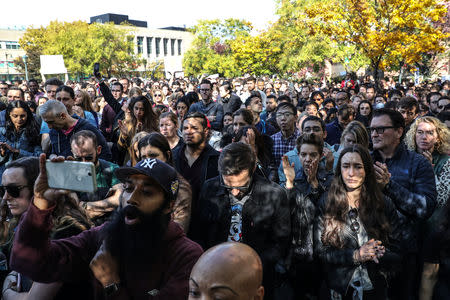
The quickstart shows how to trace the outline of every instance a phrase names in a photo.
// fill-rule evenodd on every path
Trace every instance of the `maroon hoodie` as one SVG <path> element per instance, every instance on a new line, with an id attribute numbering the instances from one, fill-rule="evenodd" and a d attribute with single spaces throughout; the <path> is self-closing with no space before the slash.
<path id="1" fill-rule="evenodd" d="M 35 281 L 47 283 L 52 282 L 61 282 L 74 283 L 84 281 L 90 277 L 91 284 L 86 284 L 85 299 L 105 299 L 103 288 L 90 271 L 89 264 L 102 243 L 101 232 L 102 226 L 96 227 L 69 238 L 51 241 L 48 236 L 53 226 L 51 214 L 54 207 L 47 210 L 40 210 L 32 203 L 27 212 L 22 218 L 16 234 L 11 256 L 11 268 L 29 277 Z M 118 292 L 108 299 L 187 299 L 189 277 L 191 270 L 203 251 L 200 246 L 186 237 L 181 227 L 172 221 L 170 221 L 164 241 L 162 256 L 158 261 L 147 268 L 143 268 L 139 271 L 125 267 L 125 278 L 121 279 L 126 282 L 126 286 L 122 286 Z M 80 299 L 78 294 L 75 298 Z"/>

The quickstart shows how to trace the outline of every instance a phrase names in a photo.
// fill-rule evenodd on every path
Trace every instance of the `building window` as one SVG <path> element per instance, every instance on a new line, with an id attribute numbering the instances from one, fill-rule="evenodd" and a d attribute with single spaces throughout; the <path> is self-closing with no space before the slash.
<path id="1" fill-rule="evenodd" d="M 161 38 L 155 38 L 155 42 L 156 44 L 155 46 L 156 56 L 159 56 L 160 54 L 160 44 Z"/>
<path id="2" fill-rule="evenodd" d="M 165 38 L 163 39 L 164 55 L 165 56 L 169 55 L 168 54 L 168 40 L 169 39 Z"/>
<path id="3" fill-rule="evenodd" d="M 12 41 L 5 41 L 6 49 L 20 49 L 20 46 L 18 42 Z"/>
<path id="4" fill-rule="evenodd" d="M 138 35 L 137 40 L 137 48 L 138 54 L 142 54 L 143 52 L 143 37 L 139 37 Z"/>
<path id="5" fill-rule="evenodd" d="M 147 39 L 147 54 L 149 57 L 152 52 L 152 45 L 153 37 L 149 37 L 145 38 Z"/>
<path id="6" fill-rule="evenodd" d="M 178 45 L 178 55 L 181 55 L 182 49 L 182 41 L 180 38 L 178 41 L 177 39 Z"/>
<path id="7" fill-rule="evenodd" d="M 171 56 L 174 56 L 175 54 L 175 45 L 176 39 L 171 39 Z"/>

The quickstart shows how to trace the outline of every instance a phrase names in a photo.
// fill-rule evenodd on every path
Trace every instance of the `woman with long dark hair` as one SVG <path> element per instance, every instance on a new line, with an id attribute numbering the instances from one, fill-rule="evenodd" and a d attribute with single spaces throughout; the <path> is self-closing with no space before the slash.
<path id="1" fill-rule="evenodd" d="M 371 102 L 367 100 L 363 100 L 359 102 L 358 108 L 356 114 L 356 119 L 363 123 L 367 127 L 370 123 L 372 119 L 373 112 L 373 108 Z"/>
<path id="2" fill-rule="evenodd" d="M 39 174 L 39 159 L 36 157 L 23 157 L 8 164 L 5 171 L 2 176 L 2 180 L 6 185 L 0 189 L 2 200 L 0 207 L 0 250 L 8 259 L 13 245 L 15 233 L 21 217 L 31 204 L 33 200 L 33 186 Z M 17 272 L 12 272 L 6 278 L 3 285 L 2 293 L 3 299 L 68 299 L 69 295 L 73 298 L 79 299 L 84 293 L 82 287 L 85 287 L 86 282 L 64 284 L 56 282 L 46 284 L 34 282 L 24 276 L 18 276 Z M 78 203 L 73 194 L 62 196 L 56 204 L 52 214 L 53 220 L 53 227 L 49 228 L 51 239 L 59 239 L 69 237 L 80 233 L 85 230 L 89 229 L 92 225 L 83 209 L 79 207 Z"/>
<path id="3" fill-rule="evenodd" d="M 39 127 L 29 107 L 25 101 L 17 100 L 9 103 L 6 109 L 5 120 L 5 127 L 0 127 L 0 177 L 3 172 L 6 164 L 21 157 L 32 156 L 39 156 L 42 151 L 40 141 Z"/>
<path id="4" fill-rule="evenodd" d="M 326 299 L 353 299 L 357 295 L 358 299 L 387 299 L 387 283 L 384 275 L 392 269 L 394 263 L 382 264 L 387 253 L 388 259 L 396 256 L 390 251 L 385 253 L 387 247 L 392 246 L 389 239 L 391 228 L 395 228 L 396 218 L 396 212 L 391 202 L 383 196 L 382 192 L 376 182 L 372 161 L 368 150 L 360 145 L 356 144 L 342 150 L 335 173 L 335 176 L 327 193 L 322 200 L 321 211 L 316 221 L 314 236 L 314 246 L 316 254 L 324 266 L 327 286 Z"/>
<path id="5" fill-rule="evenodd" d="M 142 131 L 149 132 L 153 132 L 158 131 L 158 118 L 153 110 L 151 105 L 148 99 L 144 96 L 140 96 L 129 100 L 131 101 L 128 105 L 128 113 L 123 121 L 118 122 L 120 134 L 118 142 L 118 146 L 123 149 L 127 149 L 127 150 L 131 151 L 134 149 L 129 149 L 131 145 L 131 141 L 135 134 Z"/>
<path id="6" fill-rule="evenodd" d="M 98 115 L 96 111 L 94 110 L 93 105 L 93 101 L 91 97 L 88 92 L 81 90 L 79 90 L 75 92 L 75 104 L 74 106 L 80 117 L 85 118 L 86 118 L 85 114 L 83 113 L 86 111 L 91 113 L 94 118 L 96 122 L 98 128 L 99 120 Z M 76 107 L 80 107 L 82 109 L 77 109 Z"/>

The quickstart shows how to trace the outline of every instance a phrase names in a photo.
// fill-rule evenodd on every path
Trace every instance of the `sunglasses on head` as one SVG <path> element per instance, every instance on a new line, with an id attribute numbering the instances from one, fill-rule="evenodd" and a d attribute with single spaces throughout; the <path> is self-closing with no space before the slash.
<path id="1" fill-rule="evenodd" d="M 21 190 L 27 187 L 28 186 L 20 186 L 10 185 L 6 186 L 0 185 L 0 195 L 3 197 L 6 191 L 11 197 L 12 197 L 16 198 L 19 197 Z"/>

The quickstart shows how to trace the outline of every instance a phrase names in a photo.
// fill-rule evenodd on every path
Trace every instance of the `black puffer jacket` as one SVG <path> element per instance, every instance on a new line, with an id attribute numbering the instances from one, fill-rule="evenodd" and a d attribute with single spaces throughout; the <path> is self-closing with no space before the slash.
<path id="1" fill-rule="evenodd" d="M 314 248 L 315 254 L 321 262 L 323 267 L 328 288 L 332 289 L 343 295 L 345 295 L 354 272 L 358 265 L 353 259 L 353 252 L 363 246 L 358 244 L 358 239 L 356 235 L 350 228 L 351 222 L 348 217 L 342 233 L 344 244 L 343 248 L 338 248 L 328 245 L 324 245 L 321 238 L 324 231 L 324 213 L 327 196 L 325 193 L 321 199 L 320 210 L 314 228 Z M 389 198 L 385 198 L 385 211 L 388 221 L 391 226 L 391 231 L 389 244 L 385 245 L 386 251 L 379 264 L 370 261 L 363 264 L 367 269 L 369 277 L 375 289 L 383 288 L 378 283 L 383 283 L 383 286 L 388 286 L 389 279 L 391 275 L 398 270 L 398 267 L 401 260 L 401 255 L 399 247 L 399 241 L 394 239 L 392 236 L 396 236 L 395 231 L 398 230 L 399 219 L 398 214 Z M 374 238 L 369 235 L 368 239 Z"/>

